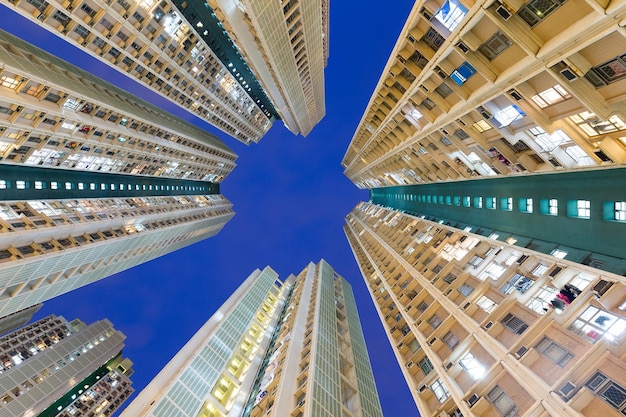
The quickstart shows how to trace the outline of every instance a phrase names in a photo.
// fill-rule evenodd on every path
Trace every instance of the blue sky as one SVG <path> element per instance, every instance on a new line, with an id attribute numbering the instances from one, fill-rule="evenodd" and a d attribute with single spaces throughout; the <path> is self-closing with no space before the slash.
<path id="1" fill-rule="evenodd" d="M 385 417 L 418 416 L 417 411 L 383 330 L 342 229 L 345 215 L 360 201 L 369 199 L 367 191 L 358 190 L 344 175 L 340 163 L 413 3 L 408 0 L 397 0 L 383 3 L 370 0 L 357 3 L 338 0 L 330 1 L 330 57 L 326 71 L 326 116 L 306 138 L 292 136 L 279 121 L 257 145 L 246 146 L 179 109 L 53 36 L 36 29 L 34 25 L 0 6 L 0 27 L 180 116 L 217 135 L 238 154 L 237 167 L 221 185 L 222 193 L 234 204 L 235 216 L 217 236 L 178 251 L 47 302 L 37 317 L 53 314 L 64 315 L 67 319 L 80 318 L 89 323 L 106 317 L 128 337 L 124 354 L 135 362 L 133 379 L 135 390 L 141 390 L 160 369 L 212 314 L 249 273 L 269 265 L 285 279 L 289 273 L 299 273 L 309 262 L 324 258 L 353 285 Z"/>

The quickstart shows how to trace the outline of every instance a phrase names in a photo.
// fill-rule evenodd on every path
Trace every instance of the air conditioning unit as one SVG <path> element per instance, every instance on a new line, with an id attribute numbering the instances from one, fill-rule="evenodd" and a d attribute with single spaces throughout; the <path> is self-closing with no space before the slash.
<path id="1" fill-rule="evenodd" d="M 437 337 L 433 337 L 428 343 L 429 345 L 433 345 L 437 340 Z"/>
<path id="2" fill-rule="evenodd" d="M 462 307 L 462 310 L 465 310 L 471 306 L 471 302 L 469 302 L 465 303 Z"/>
<path id="3" fill-rule="evenodd" d="M 496 12 L 502 19 L 506 21 L 510 19 L 512 15 L 512 13 L 503 5 L 501 5 L 496 8 Z"/>
<path id="4" fill-rule="evenodd" d="M 514 89 L 512 89 L 508 91 L 508 93 L 514 100 L 519 101 L 523 99 L 522 95 L 517 91 Z"/>
<path id="5" fill-rule="evenodd" d="M 489 118 L 490 120 L 493 116 L 488 110 L 481 106 L 476 110 L 478 110 L 482 117 L 483 117 L 488 120 Z"/>
<path id="6" fill-rule="evenodd" d="M 484 329 L 488 330 L 489 329 L 492 327 L 493 323 L 494 322 L 490 321 L 486 323 L 484 327 Z"/>
<path id="7" fill-rule="evenodd" d="M 407 368 L 409 368 L 413 367 L 414 363 L 413 361 L 409 361 L 406 365 Z"/>
<path id="8" fill-rule="evenodd" d="M 514 354 L 514 356 L 518 359 L 520 359 L 529 349 L 525 346 L 521 346 Z"/>
<path id="9" fill-rule="evenodd" d="M 467 400 L 469 406 L 471 407 L 475 405 L 478 401 L 480 398 L 479 394 L 473 393 Z"/>
<path id="10" fill-rule="evenodd" d="M 448 362 L 445 366 L 445 369 L 448 370 L 452 368 L 453 364 L 452 362 Z"/>
<path id="11" fill-rule="evenodd" d="M 423 385 L 418 388 L 418 392 L 421 393 L 425 391 L 425 390 L 429 388 L 425 385 Z"/>
<path id="12" fill-rule="evenodd" d="M 440 78 L 444 79 L 447 78 L 447 74 L 439 67 L 437 66 L 435 69 L 436 73 L 438 74 Z"/>
<path id="13" fill-rule="evenodd" d="M 559 389 L 558 393 L 562 396 L 566 398 L 568 398 L 572 395 L 576 388 L 576 385 L 573 383 L 568 381 Z"/>
<path id="14" fill-rule="evenodd" d="M 469 51 L 470 50 L 468 46 L 462 42 L 458 42 L 456 45 L 460 51 L 461 50 L 464 54 L 467 54 Z"/>

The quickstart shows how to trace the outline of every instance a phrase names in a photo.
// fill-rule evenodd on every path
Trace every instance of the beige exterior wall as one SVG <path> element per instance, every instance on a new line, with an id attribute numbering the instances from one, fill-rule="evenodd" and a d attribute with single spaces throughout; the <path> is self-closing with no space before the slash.
<path id="1" fill-rule="evenodd" d="M 464 14 L 453 4 L 445 18 L 440 11 L 446 2 L 442 0 L 416 1 L 342 162 L 346 175 L 360 188 L 454 180 L 478 176 L 511 175 L 520 172 L 541 172 L 626 163 L 626 145 L 623 138 L 626 127 L 626 62 L 623 57 L 625 43 L 623 21 L 626 16 L 626 3 L 622 1 L 605 2 L 594 0 L 557 2 L 527 1 L 457 1 L 468 12 Z"/>
<path id="2" fill-rule="evenodd" d="M 626 368 L 624 341 L 626 334 L 626 283 L 623 277 L 418 218 L 368 203 L 360 203 L 347 217 L 345 231 L 400 366 L 422 416 L 575 416 L 618 415 L 625 407 Z M 582 291 L 560 314 L 548 305 L 567 283 Z"/>

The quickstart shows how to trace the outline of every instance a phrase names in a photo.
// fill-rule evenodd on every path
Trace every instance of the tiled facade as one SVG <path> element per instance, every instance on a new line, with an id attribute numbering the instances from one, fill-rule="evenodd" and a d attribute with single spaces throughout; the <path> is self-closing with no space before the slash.
<path id="1" fill-rule="evenodd" d="M 104 320 L 88 326 L 78 320 L 68 322 L 61 317 L 49 316 L 0 338 L 0 413 L 4 416 L 21 416 L 30 415 L 67 417 L 72 416 L 111 416 L 133 391 L 129 377 L 132 373 L 130 360 L 122 358 L 121 353 L 125 336 L 112 328 L 111 322 Z"/>
<path id="2" fill-rule="evenodd" d="M 422 416 L 579 416 L 616 415 L 623 413 L 626 405 L 626 368 L 624 342 L 626 327 L 626 283 L 624 277 L 551 256 L 467 232 L 369 203 L 361 203 L 347 216 L 345 231 L 411 392 Z M 552 301 L 561 298 L 568 293 L 566 302 Z"/>
<path id="3" fill-rule="evenodd" d="M 0 33 L 0 55 L 3 65 L 0 75 L 0 191 L 0 316 L 7 315 L 216 234 L 233 215 L 232 204 L 219 193 L 219 183 L 234 167 L 235 154 L 217 138 L 134 97 L 125 92 L 6 33 Z"/>
<path id="4" fill-rule="evenodd" d="M 324 260 L 316 264 L 311 263 L 297 276 L 291 275 L 282 284 L 271 267 L 253 272 L 235 292 L 124 411 L 123 416 L 194 416 L 210 417 L 233 416 L 294 416 L 378 417 L 382 415 L 351 288 Z"/>
<path id="5" fill-rule="evenodd" d="M 87 0 L 73 1 L 18 0 L 2 2 L 9 7 L 103 62 L 128 75 L 178 105 L 186 109 L 244 143 L 257 142 L 271 126 L 276 115 L 263 91 L 228 37 L 216 39 L 203 33 L 210 27 L 211 32 L 219 32 L 218 22 L 209 10 L 202 19 L 188 2 L 182 2 L 149 0 L 140 2 Z M 243 84 L 238 78 L 244 74 L 249 81 Z M 232 60 L 222 54 L 233 55 Z"/>
<path id="6" fill-rule="evenodd" d="M 328 0 L 303 1 L 299 0 L 266 1 L 250 0 L 244 1 L 222 0 L 213 0 L 208 3 L 235 38 L 237 44 L 241 45 L 247 59 L 252 65 L 280 113 L 285 124 L 294 133 L 306 136 L 325 115 L 324 72 L 328 57 L 329 26 L 328 15 Z"/>

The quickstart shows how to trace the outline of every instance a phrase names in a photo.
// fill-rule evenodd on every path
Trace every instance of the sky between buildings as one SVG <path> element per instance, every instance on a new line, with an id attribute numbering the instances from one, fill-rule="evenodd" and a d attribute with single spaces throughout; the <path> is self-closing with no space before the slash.
<path id="1" fill-rule="evenodd" d="M 192 122 L 218 136 L 239 155 L 236 168 L 221 185 L 222 194 L 234 204 L 235 216 L 217 236 L 131 269 L 45 303 L 37 318 L 53 314 L 64 315 L 67 319 L 80 318 L 88 323 L 107 317 L 127 336 L 125 355 L 134 361 L 133 385 L 137 391 L 142 389 L 253 270 L 270 265 L 284 279 L 291 273 L 298 273 L 311 261 L 316 262 L 323 257 L 353 286 L 385 417 L 418 416 L 418 412 L 410 395 L 342 230 L 345 215 L 360 201 L 368 199 L 368 192 L 357 189 L 344 175 L 340 163 L 343 156 L 413 4 L 410 0 L 352 2 L 344 0 L 330 0 L 330 57 L 325 73 L 326 95 L 326 116 L 306 138 L 295 137 L 278 121 L 258 145 L 246 146 L 171 104 L 166 100 L 142 87 L 4 7 L 0 5 L 0 28 L 22 38 Z"/>

